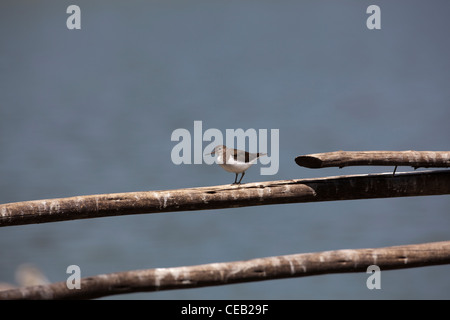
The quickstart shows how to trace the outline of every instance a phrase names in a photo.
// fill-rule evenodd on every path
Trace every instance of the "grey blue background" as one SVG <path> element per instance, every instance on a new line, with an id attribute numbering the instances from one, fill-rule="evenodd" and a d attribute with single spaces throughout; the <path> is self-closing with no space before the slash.
<path id="1" fill-rule="evenodd" d="M 450 38 L 448 34 L 449 1 L 82 1 L 15 1 L 0 1 L 0 203 L 93 194 L 169 189 L 232 183 L 235 176 L 214 165 L 174 165 L 169 157 L 175 142 L 169 140 L 174 129 L 185 128 L 193 132 L 194 119 L 203 121 L 203 129 L 280 129 L 280 171 L 274 176 L 260 176 L 258 166 L 248 170 L 244 182 L 390 171 L 394 168 L 364 167 L 313 170 L 296 166 L 294 159 L 297 155 L 342 150 L 449 150 L 450 87 Z M 15 283 L 14 272 L 21 263 L 30 263 L 41 269 L 52 282 L 67 280 L 66 266 L 79 264 L 82 277 L 119 271 L 192 265 L 326 250 L 388 246 L 450 240 L 449 196 L 343 201 L 115 217 L 0 228 L 0 282 Z M 439 266 L 382 272 L 380 290 L 367 290 L 365 273 L 319 276 L 223 286 L 115 296 L 111 299 L 450 299 L 449 266 Z M 373 3 L 381 6 L 381 30 L 366 29 L 366 8 Z M 66 29 L 67 7 L 73 3 L 81 7 L 81 30 Z M 402 166 L 399 171 L 413 170 Z"/>

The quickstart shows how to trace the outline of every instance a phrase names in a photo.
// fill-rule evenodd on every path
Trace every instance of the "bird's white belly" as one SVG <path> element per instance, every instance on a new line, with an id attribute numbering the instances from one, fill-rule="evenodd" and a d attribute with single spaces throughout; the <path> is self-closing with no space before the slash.
<path id="1" fill-rule="evenodd" d="M 223 164 L 222 157 L 219 157 L 218 162 L 220 166 L 224 169 L 229 172 L 237 173 L 241 173 L 245 171 L 251 166 L 253 165 L 255 161 L 247 162 L 236 161 L 233 157 L 229 157 L 225 164 L 224 162 Z"/>
<path id="2" fill-rule="evenodd" d="M 238 163 L 232 164 L 226 163 L 228 164 L 219 164 L 222 168 L 229 172 L 237 173 L 241 173 L 247 170 L 252 164 L 253 163 Z"/>

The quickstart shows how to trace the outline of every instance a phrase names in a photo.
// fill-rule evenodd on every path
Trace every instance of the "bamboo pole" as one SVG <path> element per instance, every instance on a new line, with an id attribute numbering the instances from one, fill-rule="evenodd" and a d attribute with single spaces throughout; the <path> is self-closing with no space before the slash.
<path id="1" fill-rule="evenodd" d="M 424 167 L 450 167 L 450 151 L 414 151 L 409 151 L 341 151 L 313 154 L 299 156 L 295 158 L 295 162 L 300 166 L 311 168 L 338 167 L 370 165 L 383 166 L 410 166 L 415 168 Z"/>
<path id="2" fill-rule="evenodd" d="M 39 200 L 2 204 L 0 206 L 0 226 L 7 226 L 113 216 L 134 214 L 216 209 L 274 204 L 363 199 L 394 197 L 437 195 L 450 194 L 450 170 L 400 173 L 395 176 L 389 173 L 341 176 L 309 179 L 298 179 L 249 183 L 238 186 L 228 185 L 170 190 L 91 195 L 54 199 Z"/>
<path id="3" fill-rule="evenodd" d="M 99 275 L 80 279 L 80 289 L 68 289 L 66 282 L 60 282 L 51 284 L 0 291 L 0 299 L 90 299 L 120 294 L 212 286 L 257 281 L 318 275 L 333 273 L 366 272 L 369 266 L 376 265 L 383 271 L 388 270 L 428 266 L 446 264 L 450 264 L 450 241 L 369 249 L 351 249 L 277 256 L 241 261 L 207 264 L 192 266 L 138 270 Z"/>

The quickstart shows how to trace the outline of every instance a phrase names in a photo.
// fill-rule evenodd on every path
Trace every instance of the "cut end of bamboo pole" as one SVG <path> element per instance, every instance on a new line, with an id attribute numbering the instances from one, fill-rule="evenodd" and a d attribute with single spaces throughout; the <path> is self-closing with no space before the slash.
<path id="1" fill-rule="evenodd" d="M 299 156 L 295 158 L 295 161 L 297 165 L 304 167 L 313 169 L 320 168 L 322 167 L 323 161 L 320 159 L 314 156 L 305 155 L 303 156 Z"/>

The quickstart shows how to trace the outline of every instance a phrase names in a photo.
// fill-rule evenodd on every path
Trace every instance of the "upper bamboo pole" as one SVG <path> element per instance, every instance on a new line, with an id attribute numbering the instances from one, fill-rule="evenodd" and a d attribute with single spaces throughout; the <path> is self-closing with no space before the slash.
<path id="1" fill-rule="evenodd" d="M 0 299 L 90 299 L 119 294 L 200 287 L 257 281 L 334 273 L 367 272 L 367 268 L 372 265 L 379 267 L 381 271 L 388 270 L 446 264 L 450 264 L 450 241 L 369 249 L 351 249 L 289 255 L 261 258 L 244 261 L 227 262 L 190 266 L 129 271 L 93 276 L 80 279 L 80 289 L 68 289 L 66 282 L 60 282 L 51 284 L 0 291 Z"/>
<path id="2" fill-rule="evenodd" d="M 422 167 L 450 167 L 450 151 L 411 151 L 341 151 L 313 154 L 299 156 L 295 158 L 295 162 L 300 166 L 311 168 L 337 167 L 371 165 L 384 166 L 410 166 L 415 168 Z"/>
<path id="3" fill-rule="evenodd" d="M 7 226 L 70 220 L 133 214 L 228 208 L 260 205 L 322 201 L 363 199 L 393 197 L 418 196 L 450 194 L 450 170 L 401 173 L 394 176 L 390 173 L 341 176 L 310 179 L 298 179 L 249 183 L 238 186 L 228 185 L 170 190 L 92 195 L 1 204 L 0 209 L 0 226 Z"/>

